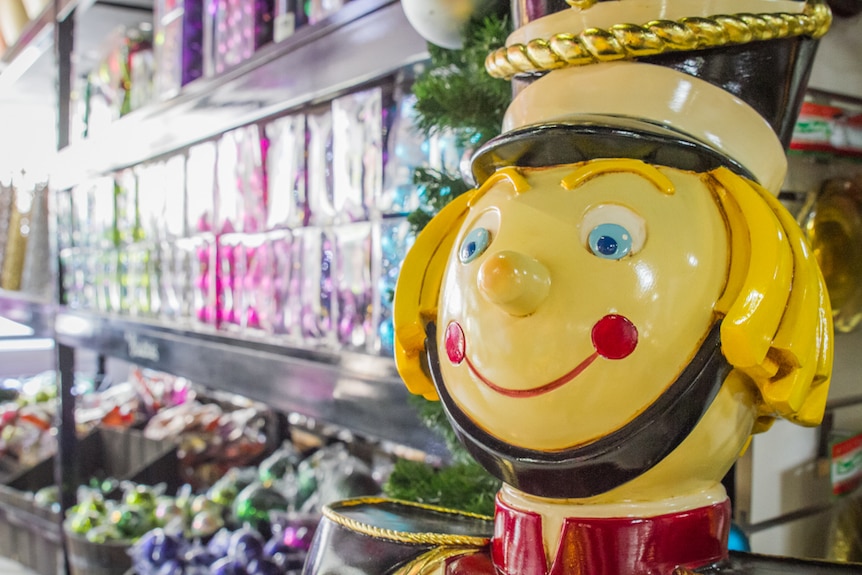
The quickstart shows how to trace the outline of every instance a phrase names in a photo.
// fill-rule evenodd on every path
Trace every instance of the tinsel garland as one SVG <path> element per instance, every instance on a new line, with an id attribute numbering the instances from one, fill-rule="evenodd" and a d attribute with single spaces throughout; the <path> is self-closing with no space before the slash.
<path id="1" fill-rule="evenodd" d="M 468 150 L 476 148 L 500 133 L 503 115 L 511 99 L 510 84 L 490 78 L 483 68 L 486 55 L 504 44 L 510 25 L 502 13 L 471 22 L 465 32 L 462 50 L 450 50 L 429 44 L 430 64 L 414 83 L 413 92 L 417 99 L 415 107 L 418 128 L 427 136 L 448 133 L 454 134 L 458 145 Z M 495 494 L 500 489 L 500 481 L 491 476 L 469 456 L 457 440 L 439 402 L 426 400 L 418 396 L 411 399 L 425 425 L 442 437 L 452 457 L 452 463 L 442 468 L 405 460 L 398 461 L 383 490 L 389 497 L 414 501 L 477 513 L 493 515 Z M 471 188 L 459 173 L 449 173 L 423 167 L 414 170 L 413 181 L 419 190 L 423 205 L 407 217 L 415 232 L 420 231 L 436 213 L 454 198 Z"/>

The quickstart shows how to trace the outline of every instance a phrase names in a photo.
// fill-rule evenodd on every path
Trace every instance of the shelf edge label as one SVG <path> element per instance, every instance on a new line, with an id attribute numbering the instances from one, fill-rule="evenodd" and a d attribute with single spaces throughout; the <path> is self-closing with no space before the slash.
<path id="1" fill-rule="evenodd" d="M 160 354 L 158 346 L 156 342 L 149 341 L 141 339 L 135 334 L 127 334 L 123 335 L 128 347 L 128 357 L 135 359 L 143 359 L 155 362 L 160 361 Z"/>

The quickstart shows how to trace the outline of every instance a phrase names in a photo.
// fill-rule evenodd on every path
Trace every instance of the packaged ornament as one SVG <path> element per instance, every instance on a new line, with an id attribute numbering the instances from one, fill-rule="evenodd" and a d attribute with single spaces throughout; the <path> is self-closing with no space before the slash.
<path id="1" fill-rule="evenodd" d="M 68 190 L 55 194 L 54 203 L 56 215 L 57 237 L 57 243 L 58 251 L 73 247 L 73 232 L 74 230 L 72 200 L 71 194 Z M 2 249 L 3 233 L 4 227 L 8 225 L 8 220 L 4 220 L 4 212 L 6 197 L 2 183 L 0 183 L 0 257 L 2 257 Z M 6 211 L 5 216 L 8 217 L 8 211 Z"/>
<path id="2" fill-rule="evenodd" d="M 16 43 L 20 36 L 27 26 L 29 19 L 24 5 L 22 0 L 8 0 L 0 4 L 0 36 L 3 37 L 5 45 L 12 46 Z"/>
<path id="3" fill-rule="evenodd" d="M 243 242 L 245 253 L 242 272 L 242 297 L 239 308 L 240 314 L 240 324 L 243 330 L 252 332 L 261 331 L 272 333 L 274 324 L 277 320 L 277 301 L 274 291 L 274 268 L 276 255 L 273 250 L 276 246 L 273 242 L 272 233 L 258 233 L 256 234 L 246 234 Z"/>
<path id="4" fill-rule="evenodd" d="M 306 115 L 307 123 L 307 179 L 309 223 L 315 225 L 324 225 L 333 222 L 337 216 L 335 201 L 333 154 L 333 118 L 331 107 L 323 107 L 311 111 Z"/>
<path id="5" fill-rule="evenodd" d="M 266 243 L 267 236 L 263 233 L 232 233 L 218 236 L 217 301 L 217 323 L 220 328 L 240 331 L 261 329 L 261 310 L 265 313 L 270 305 L 269 296 L 271 289 L 272 266 Z M 272 320 L 267 316 L 266 321 Z"/>
<path id="6" fill-rule="evenodd" d="M 299 329 L 303 342 L 313 346 L 333 347 L 335 343 L 333 276 L 334 252 L 334 239 L 330 229 L 317 227 L 305 227 L 294 231 L 294 244 L 300 256 L 300 279 L 297 293 Z"/>
<path id="7" fill-rule="evenodd" d="M 116 172 L 113 177 L 114 182 L 113 199 L 115 237 L 113 239 L 114 244 L 118 246 L 133 243 L 143 238 L 140 222 L 138 203 L 138 181 L 136 172 L 133 168 Z"/>
<path id="8" fill-rule="evenodd" d="M 28 221 L 32 204 L 32 196 L 15 181 L 12 181 L 13 196 L 2 265 L 0 272 L 0 289 L 15 291 L 20 290 L 29 233 L 29 225 Z"/>
<path id="9" fill-rule="evenodd" d="M 192 241 L 187 238 L 179 238 L 160 242 L 158 249 L 159 258 L 158 289 L 159 307 L 158 311 L 159 317 L 168 320 L 190 320 L 193 316 L 193 308 L 195 280 L 193 274 L 198 271 L 196 251 L 191 247 Z"/>
<path id="10" fill-rule="evenodd" d="M 243 222 L 242 230 L 248 232 L 256 232 L 263 231 L 266 227 L 268 214 L 267 175 L 263 165 L 267 156 L 269 143 L 262 128 L 256 124 L 251 124 L 237 130 L 237 141 L 239 152 L 239 168 L 238 177 L 241 189 Z"/>
<path id="11" fill-rule="evenodd" d="M 271 325 L 264 323 L 264 329 L 288 342 L 296 343 L 301 340 L 301 300 L 302 270 L 301 266 L 303 259 L 301 233 L 297 234 L 289 230 L 278 230 L 268 234 L 267 247 L 272 263 L 271 306 L 272 320 Z"/>
<path id="12" fill-rule="evenodd" d="M 241 137 L 237 129 L 222 134 L 218 141 L 216 169 L 215 197 L 216 219 L 215 230 L 216 234 L 227 234 L 243 230 L 243 209 L 242 194 L 243 188 L 240 176 L 241 162 L 240 142 L 238 141 Z"/>
<path id="13" fill-rule="evenodd" d="M 148 23 L 140 27 L 126 27 L 118 28 L 105 39 L 100 50 L 101 56 L 95 68 L 87 74 L 86 100 L 87 136 L 91 137 L 103 133 L 115 121 L 135 109 L 152 101 L 152 26 Z"/>
<path id="14" fill-rule="evenodd" d="M 177 95 L 182 87 L 203 75 L 203 64 L 205 0 L 158 0 L 154 6 L 154 27 L 155 87 L 158 98 L 162 100 L 171 98 Z"/>
<path id="15" fill-rule="evenodd" d="M 308 205 L 306 194 L 306 130 L 304 114 L 292 114 L 270 121 L 265 127 L 265 133 L 269 143 L 266 156 L 267 194 L 268 199 L 266 229 L 269 230 L 304 226 L 306 222 Z"/>
<path id="16" fill-rule="evenodd" d="M 161 256 L 158 243 L 144 241 L 128 245 L 123 248 L 126 262 L 128 311 L 131 315 L 145 317 L 158 315 L 160 307 L 160 297 L 159 287 L 161 283 Z"/>
<path id="17" fill-rule="evenodd" d="M 192 146 L 188 151 L 185 170 L 185 178 L 186 230 L 191 234 L 214 231 L 215 217 L 214 211 L 216 192 L 216 144 L 212 140 Z"/>
<path id="18" fill-rule="evenodd" d="M 12 205 L 14 197 L 14 191 L 12 186 L 11 179 L 5 181 L 0 177 L 0 269 L 2 269 L 2 264 L 9 236 L 9 226 L 12 213 Z M 62 231 L 58 231 L 59 237 L 58 242 L 65 247 L 71 246 L 71 230 L 67 230 L 65 236 Z M 61 212 L 58 216 L 58 220 L 65 221 L 62 215 L 62 208 L 57 210 Z M 63 225 L 57 224 L 62 229 Z M 62 203 L 62 199 L 58 203 Z"/>
<path id="19" fill-rule="evenodd" d="M 375 336 L 372 340 L 371 352 L 392 358 L 394 351 L 393 303 L 395 290 L 402 262 L 415 238 L 412 227 L 405 217 L 384 218 L 374 224 L 373 259 L 373 270 L 372 277 L 376 278 L 375 295 Z"/>
<path id="20" fill-rule="evenodd" d="M 367 222 L 355 223 L 336 226 L 332 229 L 335 256 L 332 280 L 335 297 L 336 316 L 335 320 L 337 339 L 341 349 L 357 351 L 367 351 L 373 338 L 374 284 L 372 273 L 372 224 Z"/>
<path id="21" fill-rule="evenodd" d="M 216 274 L 217 288 L 217 324 L 220 328 L 233 329 L 239 329 L 242 323 L 243 293 L 248 250 L 246 244 L 246 239 L 251 237 L 247 234 L 237 233 L 230 233 L 217 236 L 217 270 Z"/>
<path id="22" fill-rule="evenodd" d="M 190 279 L 192 283 L 191 290 L 192 296 L 191 301 L 192 319 L 194 323 L 217 328 L 221 320 L 218 310 L 218 299 L 221 295 L 221 281 L 218 275 L 218 261 L 217 239 L 213 234 L 202 233 L 186 238 L 182 238 L 176 241 L 177 246 L 185 253 L 180 254 L 180 261 L 188 261 L 191 269 Z"/>
<path id="23" fill-rule="evenodd" d="M 415 179 L 416 169 L 425 169 L 435 173 L 447 174 L 459 178 L 462 159 L 467 151 L 459 144 L 454 131 L 442 129 L 432 134 L 425 135 L 417 128 L 414 106 L 417 98 L 411 94 L 403 94 L 392 107 L 392 121 L 386 141 L 386 159 L 381 193 L 374 198 L 374 210 L 384 215 L 406 214 L 421 208 L 430 211 L 434 209 L 429 205 L 426 191 Z"/>
<path id="24" fill-rule="evenodd" d="M 382 186 L 383 155 L 382 144 L 383 138 L 382 89 L 378 87 L 342 96 L 332 101 L 332 167 L 334 175 L 333 182 L 333 206 L 338 222 L 365 220 L 367 216 L 367 208 L 381 192 Z"/>
<path id="25" fill-rule="evenodd" d="M 99 239 L 94 228 L 94 215 L 93 182 L 85 182 L 72 188 L 70 194 L 72 214 L 71 220 L 72 224 L 72 233 L 71 241 L 73 246 L 84 247 L 97 244 Z"/>
<path id="26" fill-rule="evenodd" d="M 49 216 L 49 190 L 47 180 L 37 181 L 29 180 L 28 186 L 32 197 L 32 206 L 29 213 L 28 220 L 29 229 L 22 271 L 21 291 L 27 293 L 45 301 L 51 300 L 54 293 L 53 273 L 51 264 L 52 258 Z"/>
<path id="27" fill-rule="evenodd" d="M 254 2 L 245 2 L 241 0 L 211 0 L 211 8 L 206 17 L 212 21 L 204 24 L 212 28 L 212 52 L 205 52 L 205 58 L 211 58 L 211 64 L 205 63 L 205 70 L 211 70 L 213 74 L 220 74 L 250 58 L 258 49 L 273 41 L 273 20 L 275 8 L 275 0 L 254 0 Z"/>
<path id="28" fill-rule="evenodd" d="M 216 228 L 217 233 L 249 232 L 262 231 L 266 223 L 266 178 L 263 165 L 267 145 L 257 125 L 250 125 L 224 133 L 218 141 L 217 180 L 216 187 L 217 195 L 216 202 L 218 217 Z"/>
<path id="29" fill-rule="evenodd" d="M 165 208 L 167 198 L 176 199 L 176 191 L 169 190 L 166 184 L 164 160 L 137 165 L 135 169 L 137 182 L 138 214 L 142 238 L 157 241 L 164 238 L 164 218 L 167 214 Z M 179 204 L 185 203 L 183 198 Z M 177 210 L 182 214 L 183 209 Z"/>
<path id="30" fill-rule="evenodd" d="M 309 24 L 315 24 L 336 13 L 346 4 L 348 0 L 311 0 L 304 4 L 305 13 Z"/>

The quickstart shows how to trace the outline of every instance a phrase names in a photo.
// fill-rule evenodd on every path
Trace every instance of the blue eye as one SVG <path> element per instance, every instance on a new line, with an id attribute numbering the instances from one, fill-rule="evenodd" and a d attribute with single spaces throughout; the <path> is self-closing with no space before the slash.
<path id="1" fill-rule="evenodd" d="M 464 239 L 459 250 L 459 258 L 462 263 L 468 263 L 474 260 L 482 254 L 487 248 L 490 242 L 490 233 L 488 229 L 481 227 L 477 227 L 470 231 Z"/>
<path id="2" fill-rule="evenodd" d="M 590 233 L 588 239 L 589 247 L 592 253 L 601 258 L 618 260 L 624 257 L 631 251 L 632 245 L 632 238 L 627 229 L 620 225 L 612 223 L 604 223 L 595 227 Z"/>

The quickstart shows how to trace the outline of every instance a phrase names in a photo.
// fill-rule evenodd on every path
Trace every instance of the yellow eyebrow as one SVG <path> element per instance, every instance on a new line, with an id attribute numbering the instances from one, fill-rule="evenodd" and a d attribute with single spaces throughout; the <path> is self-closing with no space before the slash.
<path id="1" fill-rule="evenodd" d="M 505 180 L 509 182 L 517 194 L 523 193 L 531 189 L 530 185 L 517 168 L 513 167 L 506 167 L 498 170 L 485 181 L 480 188 L 476 190 L 469 202 L 467 206 L 471 207 L 492 187 L 500 181 Z"/>
<path id="2" fill-rule="evenodd" d="M 587 181 L 604 173 L 629 172 L 637 174 L 648 180 L 661 192 L 669 195 L 674 193 L 675 189 L 673 183 L 655 167 L 640 160 L 628 159 L 598 159 L 586 163 L 561 180 L 561 186 L 567 190 L 573 190 Z"/>

